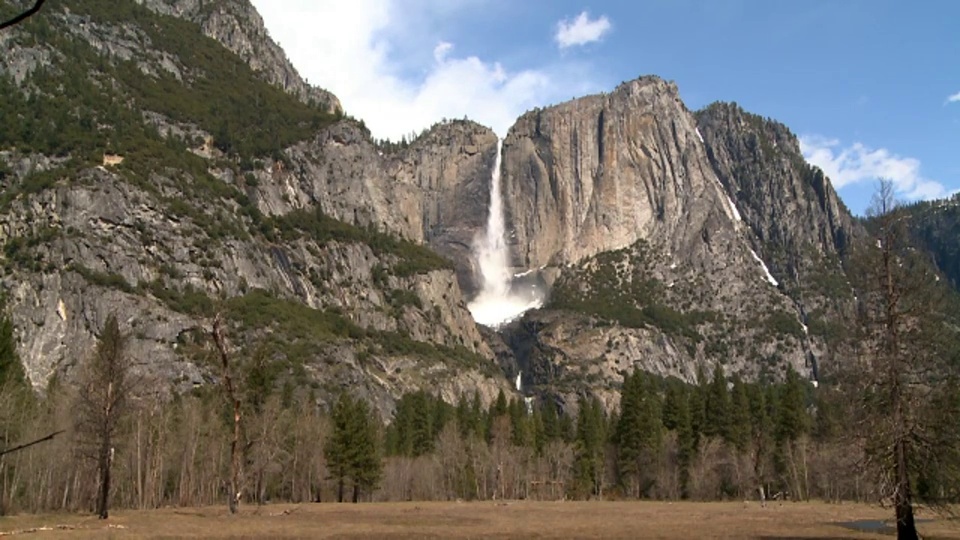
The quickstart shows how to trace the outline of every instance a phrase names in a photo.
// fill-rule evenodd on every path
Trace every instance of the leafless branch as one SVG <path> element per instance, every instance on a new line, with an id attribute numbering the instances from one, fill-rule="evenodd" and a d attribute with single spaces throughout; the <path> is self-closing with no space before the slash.
<path id="1" fill-rule="evenodd" d="M 13 26 L 23 21 L 33 15 L 37 13 L 45 2 L 45 0 L 36 0 L 33 7 L 9 20 L 0 23 L 0 30 Z"/>
<path id="2" fill-rule="evenodd" d="M 64 430 L 60 430 L 49 434 L 43 437 L 30 442 L 19 445 L 9 449 L 4 450 L 0 450 L 0 456 L 1 456 L 15 452 L 31 447 L 37 444 L 51 440 L 56 436 L 64 432 Z"/>

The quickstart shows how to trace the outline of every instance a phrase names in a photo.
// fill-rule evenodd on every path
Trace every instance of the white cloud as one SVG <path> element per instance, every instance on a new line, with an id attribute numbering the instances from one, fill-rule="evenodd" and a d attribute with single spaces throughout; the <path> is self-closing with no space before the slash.
<path id="1" fill-rule="evenodd" d="M 558 45 L 562 49 L 573 46 L 580 46 L 601 40 L 612 28 L 611 22 L 605 15 L 591 21 L 588 12 L 583 11 L 573 20 L 565 19 L 557 23 L 557 29 L 554 37 Z"/>
<path id="2" fill-rule="evenodd" d="M 800 138 L 801 150 L 806 160 L 822 169 L 836 188 L 858 183 L 872 181 L 882 178 L 891 180 L 900 194 L 910 199 L 926 199 L 944 197 L 949 191 L 940 183 L 923 177 L 920 171 L 921 163 L 915 158 L 899 156 L 884 148 L 874 149 L 857 142 L 843 149 L 839 140 L 815 136 L 805 136 Z"/>
<path id="3" fill-rule="evenodd" d="M 947 101 L 948 103 L 955 102 L 960 102 L 960 92 L 958 92 L 949 96 L 948 95 Z"/>
<path id="4" fill-rule="evenodd" d="M 518 116 L 530 108 L 547 104 L 583 91 L 585 75 L 570 77 L 568 72 L 579 68 L 573 64 L 541 65 L 515 70 L 507 69 L 497 61 L 458 53 L 454 43 L 444 38 L 441 26 L 467 4 L 483 0 L 462 0 L 455 2 L 432 0 L 289 0 L 282 1 L 253 0 L 271 34 L 280 44 L 294 65 L 309 82 L 332 91 L 340 100 L 346 112 L 365 121 L 375 137 L 396 139 L 427 127 L 440 119 L 468 117 L 492 128 L 502 137 Z"/>

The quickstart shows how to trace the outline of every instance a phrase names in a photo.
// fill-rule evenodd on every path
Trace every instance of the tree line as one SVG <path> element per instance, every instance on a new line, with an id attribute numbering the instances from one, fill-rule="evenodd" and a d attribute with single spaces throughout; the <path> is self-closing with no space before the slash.
<path id="1" fill-rule="evenodd" d="M 313 393 L 273 387 L 262 361 L 239 359 L 233 366 L 243 423 L 237 447 L 241 464 L 236 485 L 231 484 L 231 448 L 236 420 L 232 403 L 217 387 L 166 398 L 147 392 L 149 381 L 134 381 L 121 327 L 113 316 L 107 320 L 95 351 L 83 365 L 80 384 L 68 388 L 54 380 L 41 399 L 30 391 L 14 351 L 9 320 L 0 325 L 0 382 L 3 386 L 0 448 L 65 427 L 66 435 L 6 457 L 0 465 L 0 500 L 5 511 L 94 511 L 105 517 L 108 505 L 139 508 L 220 504 L 239 494 L 238 503 L 351 501 L 619 497 L 708 500 L 757 497 L 761 487 L 766 494 L 787 493 L 796 498 L 870 499 L 870 481 L 845 474 L 848 454 L 836 438 L 840 419 L 833 414 L 827 391 L 815 389 L 791 370 L 783 383 L 764 386 L 725 376 L 719 366 L 694 385 L 637 372 L 625 374 L 619 408 L 610 414 L 596 398 L 585 397 L 565 408 L 553 400 L 529 401 L 501 393 L 486 407 L 477 393 L 452 404 L 424 390 L 402 395 L 388 424 L 366 402 L 344 393 L 327 411 Z"/>

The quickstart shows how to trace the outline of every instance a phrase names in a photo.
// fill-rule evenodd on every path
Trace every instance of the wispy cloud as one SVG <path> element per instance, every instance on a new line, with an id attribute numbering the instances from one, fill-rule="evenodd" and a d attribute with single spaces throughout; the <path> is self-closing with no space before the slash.
<path id="1" fill-rule="evenodd" d="M 822 169 L 836 188 L 882 178 L 891 180 L 900 194 L 909 199 L 927 199 L 948 196 L 948 190 L 939 182 L 923 177 L 921 173 L 921 162 L 915 158 L 899 156 L 884 148 L 874 149 L 858 142 L 846 147 L 842 146 L 839 140 L 814 135 L 800 137 L 801 149 L 806 160 Z"/>
<path id="2" fill-rule="evenodd" d="M 948 96 L 946 101 L 949 103 L 956 102 L 960 102 L 960 92 L 958 92 L 949 96 Z"/>
<path id="3" fill-rule="evenodd" d="M 583 63 L 544 63 L 507 69 L 497 59 L 457 53 L 456 43 L 446 39 L 448 24 L 482 0 L 350 0 L 287 0 L 283 2 L 253 0 L 270 33 L 280 44 L 296 67 L 311 83 L 332 91 L 340 100 L 347 113 L 364 120 L 375 137 L 395 139 L 429 126 L 442 118 L 468 117 L 492 128 L 502 137 L 519 115 L 531 108 L 548 104 L 584 91 L 590 78 Z M 317 31 L 317 24 L 323 24 L 323 31 Z"/>
<path id="4" fill-rule="evenodd" d="M 583 11 L 575 19 L 565 19 L 558 22 L 554 38 L 559 47 L 563 49 L 573 46 L 580 46 L 601 40 L 613 28 L 609 19 L 602 15 L 595 19 L 591 19 L 587 11 Z"/>

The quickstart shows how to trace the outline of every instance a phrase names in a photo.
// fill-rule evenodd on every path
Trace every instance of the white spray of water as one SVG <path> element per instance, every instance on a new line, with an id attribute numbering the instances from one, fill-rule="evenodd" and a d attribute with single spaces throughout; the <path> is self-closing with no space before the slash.
<path id="1" fill-rule="evenodd" d="M 490 194 L 490 210 L 485 234 L 475 239 L 474 248 L 483 281 L 480 294 L 467 306 L 476 322 L 486 326 L 497 327 L 518 317 L 527 310 L 541 306 L 543 300 L 537 295 L 532 297 L 511 292 L 512 275 L 509 265 L 509 252 L 505 240 L 505 221 L 502 202 L 501 187 L 502 141 L 498 140 L 494 167 L 492 172 Z"/>
<path id="2" fill-rule="evenodd" d="M 516 389 L 518 392 L 523 390 L 522 389 L 522 371 L 518 373 L 515 382 Z"/>

